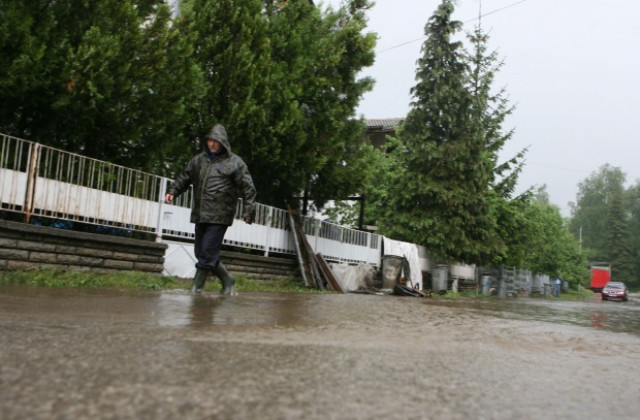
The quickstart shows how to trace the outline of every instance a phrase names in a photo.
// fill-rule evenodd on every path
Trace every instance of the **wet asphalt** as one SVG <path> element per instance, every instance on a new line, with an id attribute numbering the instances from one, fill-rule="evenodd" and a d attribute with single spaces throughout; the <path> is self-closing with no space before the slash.
<path id="1" fill-rule="evenodd" d="M 640 299 L 634 296 L 629 302 L 603 302 L 595 298 L 577 302 L 548 299 L 447 299 L 365 295 L 249 293 L 223 298 L 212 292 L 195 297 L 184 292 L 141 292 L 75 289 L 53 289 L 0 286 L 0 418 L 5 419 L 372 419 L 587 419 L 593 418 L 636 419 L 640 410 Z"/>

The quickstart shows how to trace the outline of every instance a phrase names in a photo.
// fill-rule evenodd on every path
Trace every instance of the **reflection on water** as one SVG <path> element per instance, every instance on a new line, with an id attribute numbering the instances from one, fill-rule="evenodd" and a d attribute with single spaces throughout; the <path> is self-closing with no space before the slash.
<path id="1" fill-rule="evenodd" d="M 640 335 L 640 302 L 637 297 L 632 298 L 627 302 L 617 302 L 601 301 L 598 294 L 592 298 L 579 301 L 568 301 L 549 299 L 524 299 L 520 298 L 512 299 L 465 299 L 446 301 L 433 301 L 434 305 L 462 306 L 470 310 L 488 314 L 503 319 L 531 320 L 589 327 L 596 329 Z"/>
<path id="2" fill-rule="evenodd" d="M 210 326 L 250 325 L 254 326 L 267 325 L 283 326 L 304 323 L 305 319 L 313 317 L 309 310 L 314 306 L 309 304 L 308 295 L 292 294 L 269 294 L 270 299 L 264 299 L 254 294 L 244 294 L 239 297 L 223 297 L 214 293 L 206 293 L 198 295 L 170 292 L 160 294 L 157 305 L 156 322 L 163 326 L 189 326 L 203 328 Z"/>
<path id="3" fill-rule="evenodd" d="M 151 324 L 170 327 L 216 328 L 227 326 L 246 326 L 250 327 L 277 326 L 304 328 L 316 325 L 340 325 L 348 328 L 351 324 L 377 329 L 398 319 L 415 326 L 424 323 L 454 328 L 465 323 L 466 316 L 479 315 L 491 323 L 491 319 L 527 320 L 578 326 L 615 332 L 622 332 L 640 336 L 640 296 L 632 295 L 628 302 L 601 301 L 598 295 L 582 301 L 571 301 L 537 298 L 498 298 L 427 299 L 349 294 L 315 295 L 288 293 L 246 293 L 236 297 L 222 297 L 215 292 L 195 296 L 183 291 L 151 292 L 145 291 L 131 292 L 84 289 L 52 289 L 4 286 L 0 288 L 0 307 L 18 316 L 22 314 L 35 315 L 43 312 L 52 323 L 59 319 L 71 318 L 75 324 L 109 324 L 118 323 Z"/>

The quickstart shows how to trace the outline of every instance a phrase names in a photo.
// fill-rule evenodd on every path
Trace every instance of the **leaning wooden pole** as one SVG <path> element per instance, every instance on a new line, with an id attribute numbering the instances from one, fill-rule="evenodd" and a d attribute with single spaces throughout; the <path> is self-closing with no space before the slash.
<path id="1" fill-rule="evenodd" d="M 287 209 L 289 217 L 289 223 L 296 250 L 297 257 L 300 269 L 304 284 L 307 288 L 311 286 L 309 279 L 312 275 L 311 274 L 311 270 L 308 264 L 308 260 L 304 257 L 304 253 L 302 249 L 302 246 L 299 240 L 297 232 L 295 218 L 291 206 L 287 202 Z"/>

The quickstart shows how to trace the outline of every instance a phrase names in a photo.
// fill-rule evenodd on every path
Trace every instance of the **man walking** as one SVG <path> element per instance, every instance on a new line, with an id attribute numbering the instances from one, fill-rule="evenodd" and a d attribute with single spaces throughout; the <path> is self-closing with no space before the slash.
<path id="1" fill-rule="evenodd" d="M 205 150 L 191 159 L 185 168 L 176 178 L 165 197 L 165 202 L 170 204 L 174 199 L 193 185 L 193 205 L 190 221 L 196 225 L 194 250 L 197 260 L 191 293 L 199 293 L 203 290 L 207 275 L 210 271 L 222 281 L 221 295 L 237 295 L 234 284 L 235 280 L 226 269 L 220 260 L 220 254 L 225 233 L 233 221 L 239 197 L 243 199 L 242 221 L 251 224 L 255 215 L 255 207 L 256 191 L 247 166 L 241 158 L 232 152 L 225 128 L 220 124 L 216 124 L 207 135 Z"/>

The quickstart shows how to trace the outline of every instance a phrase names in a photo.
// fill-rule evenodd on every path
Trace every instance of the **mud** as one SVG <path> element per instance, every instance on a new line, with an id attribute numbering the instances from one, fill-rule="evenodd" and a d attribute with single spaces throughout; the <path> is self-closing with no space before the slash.
<path id="1" fill-rule="evenodd" d="M 573 419 L 596 418 L 636 419 L 640 408 L 640 300 L 634 296 L 628 303 L 602 302 L 596 299 L 574 302 L 545 299 L 426 299 L 390 296 L 247 293 L 224 299 L 213 293 L 195 297 L 181 292 L 126 292 L 14 287 L 1 287 L 0 296 L 0 419 L 134 418 L 304 419 L 414 419 L 435 418 L 458 419 Z"/>

